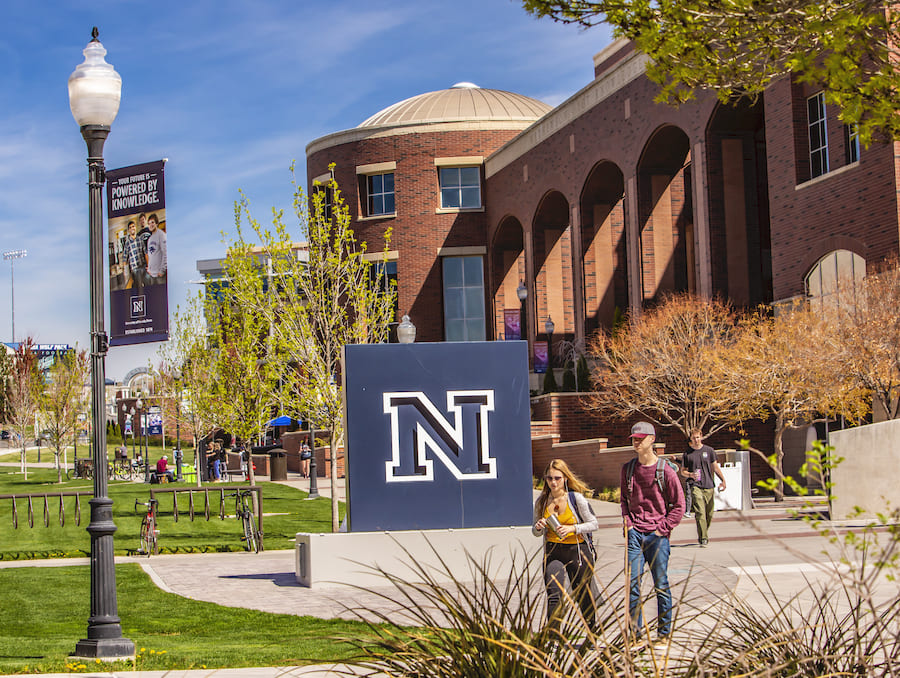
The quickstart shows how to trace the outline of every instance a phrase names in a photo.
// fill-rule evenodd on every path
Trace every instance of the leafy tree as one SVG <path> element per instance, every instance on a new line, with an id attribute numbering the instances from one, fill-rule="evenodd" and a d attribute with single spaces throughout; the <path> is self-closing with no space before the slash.
<path id="1" fill-rule="evenodd" d="M 774 453 L 770 461 L 776 470 L 775 498 L 782 501 L 784 492 L 783 471 L 783 436 L 788 429 L 797 425 L 807 425 L 822 417 L 844 416 L 856 420 L 865 414 L 868 408 L 863 390 L 857 387 L 825 353 L 819 339 L 827 329 L 827 321 L 803 302 L 786 309 L 781 308 L 776 316 L 763 311 L 749 316 L 742 321 L 736 342 L 723 348 L 719 356 L 720 367 L 726 377 L 721 389 L 730 395 L 736 405 L 734 419 L 742 419 L 774 417 Z"/>
<path id="2" fill-rule="evenodd" d="M 8 387 L 8 399 L 7 420 L 10 427 L 21 442 L 20 468 L 26 480 L 28 476 L 26 458 L 26 443 L 33 428 L 36 412 L 38 411 L 43 387 L 43 381 L 39 370 L 37 357 L 33 350 L 34 340 L 29 337 L 21 342 L 12 357 L 12 364 Z"/>
<path id="3" fill-rule="evenodd" d="M 860 125 L 861 139 L 867 143 L 878 130 L 895 139 L 900 138 L 900 71 L 896 68 L 900 18 L 890 5 L 874 0 L 821 0 L 813 3 L 788 0 L 661 0 L 652 3 L 641 0 L 522 0 L 526 11 L 562 22 L 591 26 L 604 22 L 612 27 L 614 34 L 634 41 L 637 47 L 651 58 L 647 74 L 662 86 L 660 100 L 685 101 L 697 88 L 713 90 L 723 103 L 741 96 L 758 97 L 772 81 L 787 75 L 824 88 L 827 102 L 840 108 L 844 123 Z"/>
<path id="4" fill-rule="evenodd" d="M 88 375 L 88 357 L 84 350 L 79 351 L 77 347 L 72 351 L 58 354 L 47 375 L 47 381 L 39 396 L 38 406 L 44 416 L 50 444 L 53 448 L 58 482 L 62 483 L 62 471 L 61 456 L 68 440 L 74 434 L 76 425 L 75 416 L 84 409 L 85 397 L 85 385 Z"/>
<path id="5" fill-rule="evenodd" d="M 161 345 L 158 354 L 161 360 L 154 372 L 154 381 L 163 397 L 163 406 L 167 419 L 176 421 L 192 439 L 193 443 L 197 486 L 201 485 L 200 464 L 198 449 L 198 440 L 211 433 L 216 426 L 216 416 L 217 410 L 214 399 L 206 397 L 210 372 L 215 353 L 208 350 L 208 339 L 206 331 L 206 298 L 202 293 L 189 296 L 185 309 L 178 306 L 172 316 L 169 340 Z"/>
<path id="6" fill-rule="evenodd" d="M 596 388 L 592 400 L 593 407 L 622 418 L 630 418 L 638 413 L 663 427 L 675 427 L 688 439 L 691 429 L 699 428 L 709 435 L 731 423 L 735 406 L 734 395 L 720 389 L 724 377 L 715 356 L 723 347 L 734 341 L 735 318 L 731 308 L 718 300 L 707 300 L 681 294 L 667 297 L 658 307 L 632 319 L 612 336 L 598 334 L 590 348 L 596 364 L 592 376 Z"/>
<path id="7" fill-rule="evenodd" d="M 294 180 L 293 210 L 298 223 L 298 240 L 307 240 L 304 248 L 296 248 L 282 212 L 274 212 L 273 230 L 264 229 L 252 217 L 246 197 L 238 205 L 238 244 L 247 252 L 249 247 L 241 236 L 241 223 L 245 217 L 261 242 L 273 283 L 268 295 L 243 291 L 236 294 L 242 306 L 253 305 L 265 315 L 275 350 L 284 353 L 296 367 L 296 410 L 285 412 L 293 417 L 308 419 L 316 430 L 329 430 L 332 494 L 332 527 L 338 529 L 337 461 L 344 431 L 341 377 L 343 347 L 350 344 L 387 342 L 390 322 L 394 319 L 395 290 L 384 285 L 384 261 L 369 261 L 366 242 L 358 242 L 352 229 L 350 212 L 335 181 L 331 179 L 324 184 L 317 184 L 309 198 Z M 383 251 L 387 252 L 391 233 L 385 232 Z"/>
<path id="8" fill-rule="evenodd" d="M 228 284 L 219 289 L 218 296 L 206 295 L 206 322 L 210 343 L 201 364 L 205 374 L 205 385 L 194 394 L 200 409 L 208 419 L 248 444 L 262 442 L 269 422 L 284 405 L 293 383 L 295 371 L 289 366 L 290 358 L 273 336 L 274 313 L 268 311 L 273 298 L 268 287 L 268 277 L 260 270 L 259 259 L 250 246 L 241 239 L 238 230 L 238 240 L 230 245 L 224 264 L 224 273 Z M 255 473 L 251 462 L 249 472 L 251 485 L 255 483 Z M 192 359 L 191 369 L 199 368 Z"/>

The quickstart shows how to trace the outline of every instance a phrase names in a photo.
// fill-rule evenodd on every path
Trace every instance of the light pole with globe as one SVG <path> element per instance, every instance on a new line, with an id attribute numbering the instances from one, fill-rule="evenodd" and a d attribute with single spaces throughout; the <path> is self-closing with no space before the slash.
<path id="1" fill-rule="evenodd" d="M 105 358 L 108 348 L 108 339 L 104 329 L 103 234 L 101 194 L 105 179 L 103 147 L 119 108 L 122 80 L 112 66 L 105 61 L 106 50 L 98 39 L 97 27 L 92 30 L 92 39 L 83 51 L 85 61 L 77 67 L 68 80 L 70 108 L 87 145 L 89 184 L 90 327 L 92 429 L 91 456 L 93 464 L 93 497 L 90 501 L 90 523 L 87 528 L 91 541 L 91 595 L 87 637 L 76 644 L 75 655 L 81 657 L 115 659 L 135 656 L 134 642 L 123 637 L 117 606 L 113 535 L 116 530 L 112 514 L 112 501 L 108 496 L 106 444 L 106 428 L 102 419 L 105 414 Z"/>

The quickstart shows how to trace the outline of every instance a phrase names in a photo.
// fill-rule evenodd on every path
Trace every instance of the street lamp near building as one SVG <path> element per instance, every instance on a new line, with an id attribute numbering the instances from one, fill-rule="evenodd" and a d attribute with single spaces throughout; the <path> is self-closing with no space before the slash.
<path id="1" fill-rule="evenodd" d="M 15 333 L 14 291 L 14 260 L 26 257 L 27 255 L 27 250 L 23 249 L 17 250 L 10 250 L 3 253 L 3 259 L 10 261 L 11 281 L 11 340 L 13 344 L 16 340 Z"/>
<path id="2" fill-rule="evenodd" d="M 523 280 L 521 280 L 516 292 L 518 298 L 520 302 L 520 338 L 527 341 L 528 337 L 526 322 L 526 303 L 528 292 Z"/>
<path id="3" fill-rule="evenodd" d="M 416 326 L 410 321 L 409 316 L 404 314 L 397 328 L 397 334 L 399 343 L 404 344 L 409 344 L 414 343 L 416 334 Z"/>
<path id="4" fill-rule="evenodd" d="M 93 658 L 131 658 L 135 651 L 134 642 L 123 637 L 117 606 L 113 536 L 116 530 L 112 513 L 112 501 L 108 496 L 106 443 L 105 410 L 105 357 L 109 346 L 104 324 L 102 190 L 105 180 L 103 147 L 119 108 L 122 81 L 112 66 L 105 61 L 106 50 L 98 40 L 97 27 L 92 30 L 92 39 L 83 51 L 84 62 L 76 67 L 68 81 L 70 108 L 87 146 L 89 183 L 90 326 L 92 430 L 91 456 L 93 465 L 93 497 L 90 501 L 90 523 L 87 528 L 91 541 L 91 596 L 87 638 L 77 642 L 75 656 Z"/>
<path id="5" fill-rule="evenodd" d="M 552 343 L 552 336 L 555 329 L 555 325 L 552 320 L 552 319 L 548 314 L 548 317 L 544 324 L 544 328 L 548 338 L 548 369 L 552 369 L 553 358 Z"/>

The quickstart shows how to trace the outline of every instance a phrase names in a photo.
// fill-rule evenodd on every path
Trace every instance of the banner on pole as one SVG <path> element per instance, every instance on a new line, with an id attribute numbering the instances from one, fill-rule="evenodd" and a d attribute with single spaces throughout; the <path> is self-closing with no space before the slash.
<path id="1" fill-rule="evenodd" d="M 168 340 L 167 253 L 167 225 L 165 201 L 164 161 L 157 161 L 114 170 L 107 172 L 108 234 L 108 248 L 110 283 L 110 345 L 124 345 Z"/>
<path id="2" fill-rule="evenodd" d="M 522 312 L 518 309 L 504 309 L 504 328 L 505 340 L 520 340 L 522 337 L 521 323 L 520 322 Z"/>

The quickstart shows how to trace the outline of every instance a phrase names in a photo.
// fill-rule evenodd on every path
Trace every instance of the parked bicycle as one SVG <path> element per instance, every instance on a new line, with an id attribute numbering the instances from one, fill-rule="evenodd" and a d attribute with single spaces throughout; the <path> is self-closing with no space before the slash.
<path id="1" fill-rule="evenodd" d="M 242 521 L 243 535 L 241 539 L 244 543 L 246 550 L 257 553 L 261 550 L 261 534 L 258 529 L 256 518 L 253 508 L 252 490 L 240 490 L 227 495 L 236 497 L 236 517 Z"/>
<path id="2" fill-rule="evenodd" d="M 142 521 L 140 537 L 140 548 L 137 553 L 141 555 L 149 556 L 158 554 L 158 541 L 159 531 L 157 527 L 157 516 L 158 500 L 152 497 L 146 502 L 142 502 L 138 499 L 135 499 L 135 512 L 137 512 L 139 504 L 147 508 L 147 512 Z"/>
<path id="3" fill-rule="evenodd" d="M 131 480 L 133 477 L 133 469 L 132 462 L 127 459 L 120 458 L 114 460 L 110 465 L 109 477 L 121 480 Z"/>
<path id="4" fill-rule="evenodd" d="M 76 459 L 72 468 L 67 469 L 66 474 L 67 479 L 92 479 L 93 473 L 92 460 L 88 458 L 86 459 Z"/>

